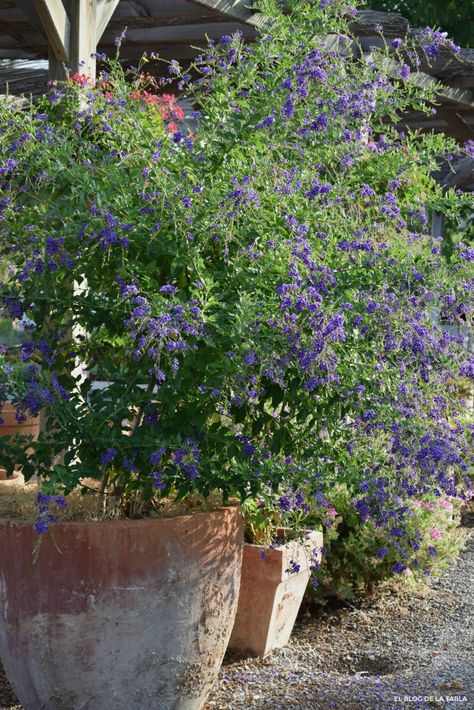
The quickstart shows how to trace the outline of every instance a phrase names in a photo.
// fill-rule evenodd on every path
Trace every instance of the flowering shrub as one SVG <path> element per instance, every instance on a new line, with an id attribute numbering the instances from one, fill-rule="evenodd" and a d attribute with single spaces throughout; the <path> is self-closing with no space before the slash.
<path id="1" fill-rule="evenodd" d="M 35 326 L 21 353 L 27 367 L 26 393 L 2 373 L 0 399 L 12 399 L 22 411 L 45 412 L 48 425 L 28 456 L 7 441 L 0 452 L 10 469 L 20 460 L 26 477 L 38 472 L 43 482 L 42 495 L 58 497 L 95 478 L 101 494 L 118 500 L 126 516 L 143 515 L 162 496 L 212 492 L 256 498 L 270 487 L 282 510 L 335 517 L 331 494 L 341 482 L 359 530 L 380 532 L 394 571 L 418 565 L 419 528 L 413 529 L 412 501 L 455 495 L 468 481 L 472 430 L 459 419 L 460 405 L 452 378 L 473 376 L 460 340 L 441 331 L 436 314 L 453 323 L 471 318 L 472 250 L 460 244 L 447 265 L 438 242 L 427 234 L 430 209 L 455 213 L 462 198 L 442 190 L 429 175 L 456 147 L 441 136 L 404 135 L 394 127 L 400 112 L 412 106 L 429 112 L 428 99 L 410 83 L 410 57 L 417 52 L 403 41 L 356 62 L 347 27 L 353 12 L 343 1 L 291 2 L 291 12 L 279 12 L 274 2 L 260 3 L 274 20 L 266 35 L 249 48 L 238 33 L 213 41 L 188 74 L 171 61 L 168 78 L 157 82 L 164 90 L 172 80 L 195 103 L 196 135 L 164 126 L 176 104 L 134 94 L 114 62 L 95 88 L 82 78 L 54 88 L 42 104 L 24 113 L 4 103 L 0 136 L 0 178 L 3 184 L 1 257 L 14 265 L 15 277 L 3 281 L 0 290 L 4 312 L 14 319 L 26 314 Z M 40 530 L 47 528 L 47 500 L 41 497 Z M 440 47 L 446 39 L 425 34 L 425 41 Z"/>
<path id="2" fill-rule="evenodd" d="M 317 575 L 317 584 L 309 594 L 312 599 L 319 600 L 332 596 L 350 599 L 372 591 L 376 583 L 390 577 L 394 572 L 409 574 L 413 572 L 422 577 L 437 572 L 456 556 L 464 541 L 458 530 L 460 499 L 434 496 L 432 500 L 406 499 L 407 507 L 402 526 L 396 525 L 389 529 L 375 524 L 370 520 L 363 521 L 354 509 L 351 489 L 343 483 L 334 487 L 331 493 L 335 506 L 325 511 L 325 522 L 318 516 L 312 523 L 323 524 L 324 530 L 325 557 Z M 400 544 L 406 536 L 410 539 L 414 554 L 408 565 L 406 558 L 400 555 Z"/>

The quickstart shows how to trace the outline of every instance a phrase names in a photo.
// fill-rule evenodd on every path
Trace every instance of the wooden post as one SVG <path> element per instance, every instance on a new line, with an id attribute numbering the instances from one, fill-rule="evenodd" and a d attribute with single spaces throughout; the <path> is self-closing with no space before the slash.
<path id="1" fill-rule="evenodd" d="M 48 81 L 65 81 L 66 75 L 65 66 L 63 62 L 57 59 L 52 50 L 50 46 L 48 49 Z"/>
<path id="2" fill-rule="evenodd" d="M 97 0 L 76 0 L 71 6 L 71 26 L 72 30 L 71 45 L 70 67 L 72 71 L 78 71 L 81 73 L 87 74 L 95 79 L 96 75 L 96 61 L 95 56 L 91 56 L 96 52 L 97 42 L 96 38 L 97 32 L 96 25 L 97 13 L 96 15 L 97 4 Z"/>
<path id="3" fill-rule="evenodd" d="M 97 0 L 18 0 L 23 10 L 34 24 L 41 27 L 48 40 L 49 76 L 50 80 L 60 80 L 65 78 L 65 66 L 73 72 L 77 71 L 92 76 L 95 80 L 96 70 L 96 61 L 94 56 L 100 35 L 98 35 L 97 22 L 99 18 L 102 32 L 108 22 L 117 4 L 117 0 L 102 0 L 99 15 L 97 13 Z"/>
<path id="4" fill-rule="evenodd" d="M 98 44 L 120 0 L 97 0 L 96 23 L 96 42 Z"/>
<path id="5" fill-rule="evenodd" d="M 63 62 L 67 62 L 69 58 L 70 48 L 70 21 L 63 4 L 61 0 L 34 0 L 34 6 L 48 40 L 49 46 L 58 60 Z"/>
<path id="6" fill-rule="evenodd" d="M 441 213 L 434 210 L 432 211 L 431 232 L 432 237 L 438 237 L 442 236 L 444 219 L 444 215 Z"/>

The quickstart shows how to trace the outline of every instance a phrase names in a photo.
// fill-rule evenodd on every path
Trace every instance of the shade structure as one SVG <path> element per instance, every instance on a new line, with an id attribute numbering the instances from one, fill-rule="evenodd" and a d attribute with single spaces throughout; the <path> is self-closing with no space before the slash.
<path id="1" fill-rule="evenodd" d="M 48 78 L 60 78 L 63 64 L 75 70 L 82 61 L 89 73 L 96 70 L 90 52 L 115 54 L 115 38 L 126 29 L 126 37 L 121 49 L 121 58 L 132 63 L 145 53 L 158 55 L 163 60 L 176 59 L 184 63 L 192 60 L 206 44 L 207 38 L 215 39 L 239 30 L 250 43 L 271 19 L 252 8 L 253 0 L 0 0 L 0 93 L 16 94 L 37 95 L 45 91 Z M 424 131 L 442 132 L 454 138 L 461 144 L 474 139 L 474 49 L 464 48 L 455 56 L 443 49 L 438 56 L 429 58 L 420 49 L 418 70 L 411 74 L 418 86 L 436 84 L 437 107 L 432 116 L 414 111 L 401 116 L 400 125 Z M 418 37 L 420 29 L 410 27 L 408 21 L 397 13 L 385 13 L 366 10 L 358 13 L 351 27 L 356 39 L 353 48 L 355 54 L 369 53 L 373 47 L 397 37 Z M 458 187 L 471 190 L 473 184 L 471 166 L 464 165 Z"/>

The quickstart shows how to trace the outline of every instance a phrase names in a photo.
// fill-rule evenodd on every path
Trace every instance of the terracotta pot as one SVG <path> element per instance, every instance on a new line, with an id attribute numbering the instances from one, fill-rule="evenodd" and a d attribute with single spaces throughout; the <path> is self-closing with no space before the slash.
<path id="1" fill-rule="evenodd" d="M 4 486 L 24 486 L 24 479 L 21 473 L 15 471 L 11 477 L 7 477 L 6 470 L 0 468 L 0 484 Z"/>
<path id="2" fill-rule="evenodd" d="M 40 424 L 39 417 L 27 417 L 25 421 L 19 424 L 16 419 L 16 411 L 15 406 L 8 402 L 5 402 L 0 409 L 0 417 L 3 421 L 3 424 L 0 423 L 0 436 L 14 436 L 17 432 L 21 435 L 30 435 L 36 438 L 39 433 Z"/>
<path id="3" fill-rule="evenodd" d="M 241 583 L 237 613 L 229 644 L 229 650 L 261 656 L 265 656 L 273 650 L 284 646 L 288 643 L 310 576 L 311 551 L 317 547 L 320 560 L 320 550 L 323 544 L 322 533 L 310 531 L 308 535 L 308 542 L 291 541 L 270 550 L 264 546 L 245 544 L 243 554 Z M 292 562 L 299 564 L 299 572 L 292 572 Z"/>
<path id="4" fill-rule="evenodd" d="M 7 402 L 2 405 L 0 412 L 0 419 L 4 420 L 0 425 L 0 437 L 5 436 L 13 436 L 17 433 L 21 435 L 32 436 L 35 440 L 38 436 L 40 427 L 40 421 L 39 417 L 27 417 L 24 422 L 18 423 L 16 419 L 16 410 L 14 405 Z M 15 485 L 20 484 L 20 478 L 15 474 L 13 478 L 7 478 L 5 469 L 0 468 L 0 481 L 8 481 L 8 483 L 15 481 Z"/>
<path id="5" fill-rule="evenodd" d="M 32 565 L 32 550 L 38 538 L 32 527 L 9 521 L 0 521 L 0 654 L 8 678 L 25 710 L 99 710 L 106 709 L 194 710 L 201 708 L 217 676 L 229 638 L 237 606 L 242 556 L 242 529 L 240 507 L 232 506 L 209 512 L 153 520 L 57 523 L 53 534 L 44 536 L 36 564 Z"/>

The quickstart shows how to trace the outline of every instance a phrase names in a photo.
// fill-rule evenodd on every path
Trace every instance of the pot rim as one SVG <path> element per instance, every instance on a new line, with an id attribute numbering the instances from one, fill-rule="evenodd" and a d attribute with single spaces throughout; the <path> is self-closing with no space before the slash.
<path id="1" fill-rule="evenodd" d="M 298 537 L 277 545 L 263 545 L 256 543 L 250 543 L 244 542 L 244 545 L 253 548 L 267 550 L 271 553 L 273 551 L 283 551 L 287 549 L 293 544 L 297 544 L 305 547 L 311 544 L 310 536 L 313 534 L 323 537 L 323 532 L 320 530 L 306 528 L 300 532 L 304 532 L 307 537 L 302 539 Z M 280 528 L 277 530 L 288 530 L 288 528 Z"/>

